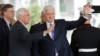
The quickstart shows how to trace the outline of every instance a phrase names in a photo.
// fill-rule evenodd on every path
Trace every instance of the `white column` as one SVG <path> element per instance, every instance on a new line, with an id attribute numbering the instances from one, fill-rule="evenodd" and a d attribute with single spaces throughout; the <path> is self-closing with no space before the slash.
<path id="1" fill-rule="evenodd" d="M 20 0 L 14 0 L 16 1 L 15 6 L 15 11 L 21 7 L 18 5 L 21 5 Z"/>
<path id="2" fill-rule="evenodd" d="M 11 1 L 9 0 L 3 0 L 3 3 L 9 3 Z"/>
<path id="3" fill-rule="evenodd" d="M 60 17 L 60 7 L 59 0 L 55 0 L 54 7 L 55 5 L 55 13 L 56 11 L 55 15 L 56 13 L 56 18 L 59 19 Z"/>
<path id="4" fill-rule="evenodd" d="M 66 20 L 73 20 L 74 14 L 74 0 L 66 0 L 66 13 L 65 11 L 66 18 L 65 16 Z"/>

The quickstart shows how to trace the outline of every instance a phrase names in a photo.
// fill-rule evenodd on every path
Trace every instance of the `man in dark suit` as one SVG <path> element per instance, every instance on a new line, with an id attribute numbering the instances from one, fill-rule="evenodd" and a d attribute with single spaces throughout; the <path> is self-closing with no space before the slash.
<path id="1" fill-rule="evenodd" d="M 35 28 L 37 28 L 40 27 L 41 24 L 43 24 L 45 22 L 45 15 L 44 15 L 43 11 L 41 12 L 41 15 L 40 18 L 41 18 L 41 21 L 40 22 L 34 25 L 34 27 L 32 27 L 30 33 L 32 33 L 35 30 L 38 31 Z M 32 43 L 33 50 L 31 50 L 32 52 L 31 54 L 32 56 L 35 56 L 39 54 L 37 53 L 38 51 L 37 51 L 38 46 L 34 44 L 37 44 L 37 41 L 34 41 Z M 36 27 L 34 28 L 34 27 Z M 34 29 L 33 29 L 34 28 Z M 35 49 L 34 49 L 35 48 Z"/>
<path id="2" fill-rule="evenodd" d="M 48 36 L 45 36 L 46 38 L 42 40 L 40 40 L 36 43 L 33 42 L 33 48 L 32 46 L 33 53 L 32 51 L 33 56 L 38 56 L 38 54 L 41 56 L 73 56 L 72 52 L 69 46 L 69 44 L 66 38 L 66 36 L 67 32 L 65 31 L 70 30 L 74 28 L 79 26 L 85 22 L 86 20 L 82 15 L 79 20 L 75 21 L 66 21 L 62 19 L 61 20 L 57 20 L 53 19 L 55 18 L 55 11 L 54 7 L 50 6 L 46 6 L 45 8 L 44 6 L 44 11 L 43 11 L 46 17 L 46 22 L 42 24 L 37 27 L 32 26 L 31 30 L 30 31 L 31 33 L 35 32 L 39 32 L 45 30 L 46 28 L 47 30 L 50 25 L 55 24 L 55 26 L 54 30 L 53 30 L 46 35 Z M 89 12 L 90 9 L 89 2 L 85 7 L 83 12 L 85 17 L 86 15 L 87 17 L 87 15 Z M 34 52 L 34 50 L 38 51 L 39 52 Z M 34 48 L 33 49 L 34 46 L 38 46 Z M 35 54 L 37 55 L 34 55 Z"/>
<path id="3" fill-rule="evenodd" d="M 18 20 L 13 26 L 10 33 L 9 44 L 10 51 L 9 52 L 9 56 L 31 56 L 31 53 L 32 41 L 35 41 L 40 39 L 44 39 L 45 37 L 43 36 L 46 36 L 48 32 L 50 32 L 54 27 L 54 25 L 52 25 L 49 29 L 36 33 L 38 32 L 34 33 L 31 34 L 29 33 L 28 32 L 26 28 L 25 25 L 29 23 L 30 17 L 29 11 L 28 10 L 24 8 L 20 8 L 16 13 L 16 17 Z"/>
<path id="4" fill-rule="evenodd" d="M 0 56 L 8 56 L 9 50 L 9 38 L 10 26 L 11 26 L 10 24 L 11 22 L 10 21 L 13 17 L 14 19 L 14 9 L 12 5 L 10 4 L 6 4 L 2 9 L 3 15 L 1 20 L 0 21 Z"/>

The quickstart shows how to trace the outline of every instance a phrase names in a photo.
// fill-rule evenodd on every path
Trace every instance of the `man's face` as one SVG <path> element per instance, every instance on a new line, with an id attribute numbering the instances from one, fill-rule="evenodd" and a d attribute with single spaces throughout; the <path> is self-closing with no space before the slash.
<path id="1" fill-rule="evenodd" d="M 49 9 L 45 10 L 45 13 L 46 21 L 50 22 L 50 23 L 54 21 L 55 17 L 55 10 L 53 9 Z"/>
<path id="2" fill-rule="evenodd" d="M 14 8 L 12 7 L 10 8 L 8 8 L 7 11 L 4 12 L 4 15 L 8 18 L 6 19 L 12 20 L 10 19 L 14 19 Z"/>
<path id="3" fill-rule="evenodd" d="M 28 10 L 27 10 L 24 12 L 23 19 L 24 24 L 28 24 L 30 20 L 30 15 Z"/>

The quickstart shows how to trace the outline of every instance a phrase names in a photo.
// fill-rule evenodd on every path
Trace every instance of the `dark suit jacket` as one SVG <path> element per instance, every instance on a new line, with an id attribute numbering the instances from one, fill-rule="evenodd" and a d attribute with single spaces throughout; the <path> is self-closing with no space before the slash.
<path id="1" fill-rule="evenodd" d="M 10 34 L 9 45 L 10 43 L 9 48 L 10 46 L 10 51 L 9 56 L 31 56 L 31 53 L 32 41 L 34 41 L 45 37 L 43 37 L 43 32 L 35 33 L 31 33 L 33 34 L 28 33 L 28 32 L 24 25 L 18 21 L 17 21 L 12 28 Z"/>
<path id="2" fill-rule="evenodd" d="M 9 46 L 9 42 L 8 44 L 9 40 L 8 42 L 9 36 L 9 29 L 6 23 L 3 18 L 1 19 L 0 20 L 0 56 L 8 56 Z"/>
<path id="3" fill-rule="evenodd" d="M 38 48 L 39 48 L 37 44 L 38 44 L 38 41 L 34 41 L 32 42 L 31 55 L 34 56 L 39 56 L 38 52 Z M 39 28 L 42 23 L 38 23 L 34 25 L 31 27 L 31 29 L 30 33 L 39 32 L 40 29 L 35 29 L 38 28 Z"/>
<path id="4" fill-rule="evenodd" d="M 37 43 L 38 47 L 38 51 L 40 56 L 55 56 L 55 47 L 57 49 L 59 56 L 73 56 L 73 55 L 68 42 L 66 37 L 67 31 L 68 30 L 70 30 L 74 28 L 79 26 L 84 23 L 86 19 L 83 18 L 83 17 L 79 17 L 81 18 L 77 21 L 71 21 L 59 20 L 55 20 L 55 22 L 54 35 L 55 39 L 53 40 L 50 38 L 49 33 L 45 38 L 45 39 L 38 41 L 38 45 Z M 31 33 L 36 31 L 37 32 L 42 31 L 47 29 L 46 23 L 44 23 L 36 27 L 32 26 L 32 27 L 30 31 L 31 31 Z M 33 48 L 33 52 L 35 49 L 37 52 L 36 48 Z M 36 46 L 34 44 L 33 42 L 33 46 Z M 37 55 L 34 55 L 35 53 L 32 54 L 35 56 Z"/>

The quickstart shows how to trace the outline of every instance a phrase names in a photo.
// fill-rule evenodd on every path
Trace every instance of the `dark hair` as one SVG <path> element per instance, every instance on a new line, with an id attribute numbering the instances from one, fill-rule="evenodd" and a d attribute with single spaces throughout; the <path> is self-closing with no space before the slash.
<path id="1" fill-rule="evenodd" d="M 3 6 L 5 7 L 2 8 L 2 15 L 4 15 L 4 12 L 7 11 L 8 8 L 12 8 L 14 6 L 10 4 L 7 4 Z"/>

